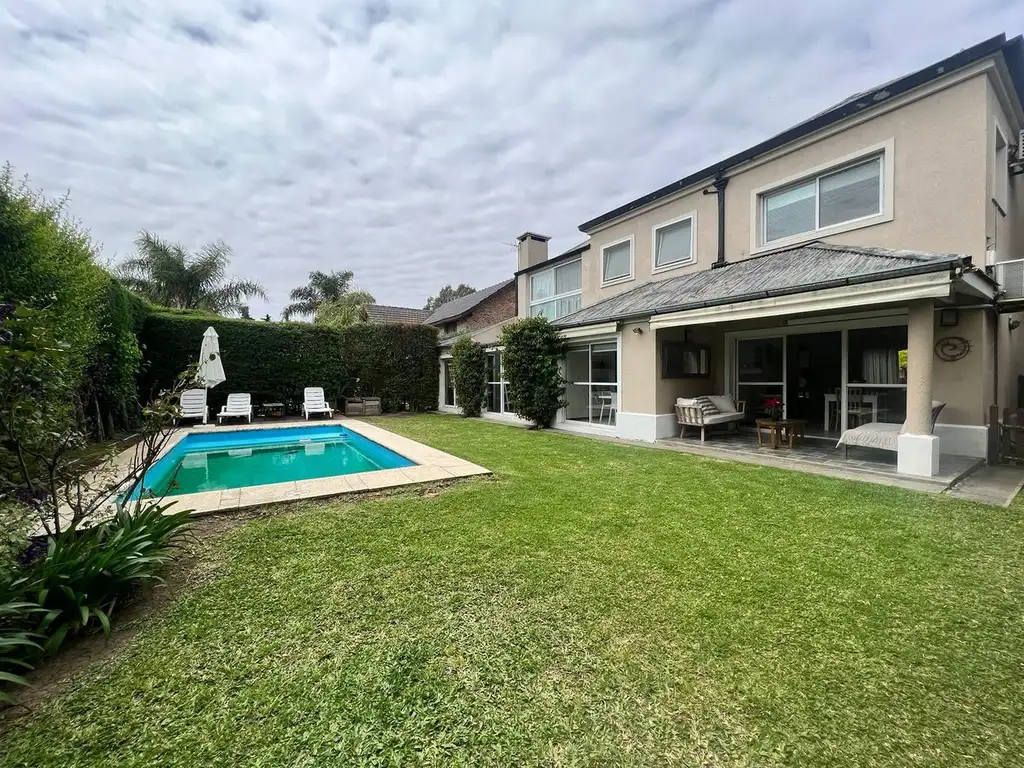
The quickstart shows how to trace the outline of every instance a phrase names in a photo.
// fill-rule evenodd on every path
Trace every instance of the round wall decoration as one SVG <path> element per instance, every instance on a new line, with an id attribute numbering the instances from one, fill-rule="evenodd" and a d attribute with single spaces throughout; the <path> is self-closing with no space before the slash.
<path id="1" fill-rule="evenodd" d="M 949 362 L 957 361 L 967 356 L 971 349 L 971 342 L 963 337 L 951 336 L 938 340 L 935 345 L 935 353 L 942 360 Z"/>

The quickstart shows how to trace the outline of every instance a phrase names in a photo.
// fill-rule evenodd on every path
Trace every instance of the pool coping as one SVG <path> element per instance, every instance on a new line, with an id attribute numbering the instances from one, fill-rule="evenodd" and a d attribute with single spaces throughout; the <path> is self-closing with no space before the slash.
<path id="1" fill-rule="evenodd" d="M 284 482 L 163 497 L 163 502 L 174 503 L 169 512 L 188 509 L 195 515 L 249 508 L 274 503 L 298 501 L 339 496 L 425 483 L 492 474 L 488 469 L 366 422 L 341 417 L 306 421 L 290 421 L 273 424 L 200 425 L 175 430 L 157 457 L 157 461 L 188 435 L 195 434 L 323 426 L 331 424 L 344 427 L 414 462 L 414 466 L 357 473 L 305 480 Z M 132 454 L 131 448 L 121 456 Z"/>

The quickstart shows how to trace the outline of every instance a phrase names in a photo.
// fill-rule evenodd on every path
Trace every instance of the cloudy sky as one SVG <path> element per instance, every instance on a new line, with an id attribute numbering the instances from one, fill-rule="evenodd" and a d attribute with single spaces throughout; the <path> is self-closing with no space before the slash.
<path id="1" fill-rule="evenodd" d="M 1024 33 L 1024 5 L 1017 0 L 831 0 L 813 3 L 796 0 L 402 0 L 0 0 L 0 155 L 52 196 L 70 191 L 72 212 L 92 230 L 110 260 L 130 254 L 135 233 L 143 227 L 192 248 L 221 237 L 234 248 L 234 272 L 266 284 L 270 303 L 254 302 L 253 313 L 278 312 L 311 269 L 353 269 L 357 283 L 383 303 L 418 306 L 442 284 L 466 281 L 480 288 L 512 274 L 516 258 L 507 243 L 526 228 L 551 235 L 555 253 L 580 241 L 579 223 L 756 142 L 855 92 L 921 67 L 999 32 Z"/>

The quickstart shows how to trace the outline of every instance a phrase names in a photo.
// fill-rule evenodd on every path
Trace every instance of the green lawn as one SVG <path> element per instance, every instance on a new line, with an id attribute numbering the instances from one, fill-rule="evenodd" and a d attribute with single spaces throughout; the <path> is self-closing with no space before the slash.
<path id="1" fill-rule="evenodd" d="M 35 766 L 631 765 L 762 766 L 1019 766 L 1024 747 L 1024 528 L 1019 513 L 888 488 L 440 416 L 380 420 L 388 428 L 491 468 L 495 478 L 468 481 L 426 498 L 410 492 L 370 502 L 309 505 L 301 514 L 255 520 L 223 536 L 217 576 L 160 614 L 117 660 L 87 673 L 71 691 L 45 705 L 3 737 L 0 764 Z"/>

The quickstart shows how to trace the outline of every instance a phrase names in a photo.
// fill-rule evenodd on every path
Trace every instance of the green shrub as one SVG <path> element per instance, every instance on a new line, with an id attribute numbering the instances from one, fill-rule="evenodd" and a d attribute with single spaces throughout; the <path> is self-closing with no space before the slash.
<path id="1" fill-rule="evenodd" d="M 463 335 L 452 345 L 452 377 L 459 404 L 463 415 L 469 417 L 480 416 L 487 397 L 486 351 L 482 345 L 472 340 L 468 335 Z"/>
<path id="2" fill-rule="evenodd" d="M 13 600 L 0 594 L 0 683 L 11 685 L 28 685 L 28 681 L 18 672 L 33 669 L 32 665 L 24 658 L 43 649 L 36 641 L 37 637 L 34 633 L 26 631 L 22 627 L 30 622 L 34 614 L 41 610 L 38 605 L 29 602 Z M 13 703 L 13 696 L 0 689 L 0 702 Z"/>
<path id="3" fill-rule="evenodd" d="M 301 403 L 303 387 L 322 386 L 329 401 L 341 409 L 343 397 L 358 394 L 381 397 L 383 410 L 432 410 L 437 408 L 438 366 L 435 329 L 428 326 L 362 324 L 339 330 L 305 323 L 263 323 L 196 314 L 156 310 L 146 318 L 141 335 L 144 351 L 144 370 L 139 380 L 143 395 L 169 385 L 184 366 L 197 358 L 203 333 L 209 325 L 217 330 L 226 382 L 210 391 L 210 407 L 217 411 L 231 392 L 249 392 L 256 403 L 270 401 Z"/>
<path id="4" fill-rule="evenodd" d="M 565 347 L 556 330 L 544 317 L 537 316 L 516 321 L 504 326 L 500 343 L 503 348 L 503 361 L 508 393 L 509 405 L 516 414 L 542 428 L 550 425 L 559 409 L 565 406 L 565 381 L 558 368 L 565 353 Z"/>
<path id="5" fill-rule="evenodd" d="M 67 388 L 55 402 L 69 402 L 76 395 L 83 405 L 82 412 L 93 421 L 96 434 L 104 437 L 104 426 L 126 425 L 133 417 L 135 389 L 134 380 L 141 359 L 135 337 L 148 306 L 117 283 L 97 261 L 98 249 L 80 223 L 66 216 L 64 200 L 50 200 L 15 178 L 9 165 L 0 170 L 0 302 L 48 310 L 56 337 L 70 352 L 62 358 L 63 375 Z"/>
<path id="6" fill-rule="evenodd" d="M 43 647 L 48 654 L 56 651 L 69 634 L 74 634 L 96 622 L 107 633 L 110 629 L 109 616 L 119 604 L 137 592 L 161 581 L 158 572 L 172 557 L 189 523 L 189 511 L 167 512 L 169 504 L 151 504 L 136 511 L 121 510 L 110 520 L 85 530 L 69 529 L 49 538 L 45 555 L 27 567 L 15 586 L 25 601 L 40 606 L 44 613 L 35 631 L 46 638 Z"/>

